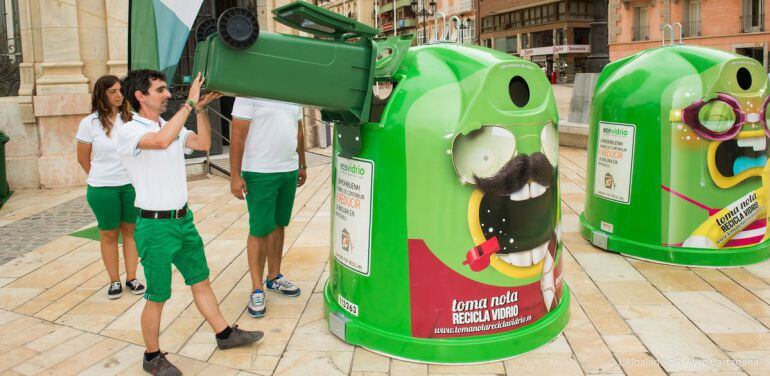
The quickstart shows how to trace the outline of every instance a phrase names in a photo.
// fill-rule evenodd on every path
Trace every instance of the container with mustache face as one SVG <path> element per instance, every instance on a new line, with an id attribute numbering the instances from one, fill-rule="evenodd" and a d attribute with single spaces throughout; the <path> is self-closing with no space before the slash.
<path id="1" fill-rule="evenodd" d="M 519 348 L 504 345 L 510 355 L 537 347 L 539 341 L 550 339 L 568 319 L 568 296 L 562 276 L 558 171 L 557 111 L 550 85 L 537 65 L 508 55 L 480 48 L 440 45 L 413 49 L 403 64 L 416 63 L 431 74 L 411 76 L 399 83 L 384 114 L 392 122 L 403 122 L 405 135 L 406 235 L 408 242 L 411 335 L 418 338 L 469 339 L 480 336 L 491 336 L 522 344 Z M 541 334 L 519 340 L 512 339 L 526 328 Z M 405 68 L 405 74 L 418 72 Z"/>
<path id="2" fill-rule="evenodd" d="M 332 193 L 328 208 L 332 244 L 324 300 L 330 331 L 345 341 L 400 358 L 433 363 L 473 363 L 499 360 L 532 351 L 557 337 L 569 320 L 569 291 L 562 277 L 558 175 L 557 111 L 550 83 L 537 65 L 505 53 L 477 46 L 441 43 L 411 47 L 412 36 L 370 40 L 378 31 L 302 1 L 275 9 L 276 20 L 308 32 L 329 33 L 320 39 L 260 32 L 258 42 L 240 51 L 221 44 L 221 32 L 199 45 L 195 66 L 205 66 L 207 81 L 212 90 L 306 104 L 321 108 L 325 118 L 335 120 Z M 317 248 L 307 256 L 325 262 L 323 240 L 312 237 L 300 241 Z M 371 89 L 373 81 L 388 81 L 393 90 L 378 91 L 383 84 Z M 326 227 L 323 217 L 309 226 Z"/>
<path id="3" fill-rule="evenodd" d="M 682 45 L 647 50 L 608 65 L 598 80 L 593 102 L 587 172 L 588 178 L 585 211 L 581 216 L 581 231 L 586 238 L 603 248 L 641 258 L 677 264 L 704 266 L 731 266 L 751 264 L 770 258 L 767 242 L 767 209 L 763 169 L 767 163 L 768 111 L 767 78 L 764 68 L 756 60 L 713 49 Z M 614 162 L 625 168 L 608 167 L 608 162 Z M 607 174 L 612 175 L 611 185 L 605 183 Z"/>

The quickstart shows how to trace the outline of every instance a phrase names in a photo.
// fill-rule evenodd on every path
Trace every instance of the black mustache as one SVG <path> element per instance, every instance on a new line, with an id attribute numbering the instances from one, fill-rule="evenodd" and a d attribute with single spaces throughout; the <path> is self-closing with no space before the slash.
<path id="1" fill-rule="evenodd" d="M 553 174 L 553 168 L 547 158 L 543 153 L 537 152 L 530 156 L 522 154 L 516 156 L 505 164 L 494 176 L 487 178 L 481 178 L 474 175 L 478 189 L 486 193 L 496 194 L 502 196 L 507 196 L 517 191 L 523 187 L 531 180 L 543 186 L 547 187 L 551 185 Z"/>

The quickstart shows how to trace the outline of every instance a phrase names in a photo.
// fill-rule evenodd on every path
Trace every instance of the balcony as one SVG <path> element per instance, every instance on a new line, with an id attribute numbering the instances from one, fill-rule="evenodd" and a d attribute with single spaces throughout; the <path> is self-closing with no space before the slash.
<path id="1" fill-rule="evenodd" d="M 407 18 L 405 19 L 398 19 L 397 24 L 399 29 L 404 28 L 411 28 L 415 27 L 417 21 L 413 18 Z"/>
<path id="2" fill-rule="evenodd" d="M 698 37 L 702 35 L 701 30 L 701 20 L 699 19 L 691 21 L 687 22 L 684 22 L 683 27 L 683 37 Z"/>
<path id="3" fill-rule="evenodd" d="M 756 32 L 760 32 L 764 31 L 764 13 L 758 14 L 744 14 L 741 18 L 741 32 L 746 33 Z"/>
<path id="4" fill-rule="evenodd" d="M 634 26 L 633 29 L 633 41 L 644 41 L 649 40 L 649 27 L 645 25 L 646 26 Z"/>
<path id="5" fill-rule="evenodd" d="M 383 14 L 394 11 L 393 10 L 393 1 L 383 4 L 379 5 L 379 14 Z M 411 0 L 400 0 L 396 1 L 396 8 L 399 9 L 405 7 L 410 7 L 411 5 Z"/>

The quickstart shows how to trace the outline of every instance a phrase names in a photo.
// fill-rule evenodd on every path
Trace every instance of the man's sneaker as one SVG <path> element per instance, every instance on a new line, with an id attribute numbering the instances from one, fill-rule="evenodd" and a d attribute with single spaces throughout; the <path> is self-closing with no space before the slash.
<path id="1" fill-rule="evenodd" d="M 143 369 L 147 372 L 153 375 L 162 376 L 180 376 L 182 375 L 181 371 L 168 361 L 165 355 L 168 353 L 162 352 L 151 360 L 147 362 L 146 357 L 143 361 Z"/>
<path id="2" fill-rule="evenodd" d="M 275 279 L 271 280 L 267 279 L 265 283 L 267 291 L 269 290 L 282 293 L 283 295 L 290 296 L 299 296 L 301 292 L 300 289 L 288 280 L 280 273 Z"/>
<path id="3" fill-rule="evenodd" d="M 231 327 L 232 331 L 228 338 L 224 339 L 216 338 L 218 348 L 223 350 L 246 345 L 259 341 L 263 337 L 264 333 L 261 331 L 248 331 L 239 329 L 237 325 Z"/>
<path id="4" fill-rule="evenodd" d="M 117 299 L 121 297 L 123 292 L 121 282 L 119 281 L 115 281 L 110 284 L 108 289 L 107 296 L 110 299 Z"/>
<path id="5" fill-rule="evenodd" d="M 133 279 L 129 281 L 126 281 L 126 287 L 135 295 L 140 295 L 144 293 L 146 289 L 144 285 L 140 283 L 138 279 Z"/>
<path id="6" fill-rule="evenodd" d="M 265 293 L 261 290 L 255 290 L 251 295 L 249 301 L 247 309 L 249 315 L 254 318 L 259 318 L 264 316 L 266 311 L 265 298 Z"/>

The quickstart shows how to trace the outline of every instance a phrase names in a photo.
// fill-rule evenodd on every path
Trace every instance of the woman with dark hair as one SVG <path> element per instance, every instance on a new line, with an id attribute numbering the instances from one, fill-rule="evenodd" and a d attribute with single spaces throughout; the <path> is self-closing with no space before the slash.
<path id="1" fill-rule="evenodd" d="M 100 236 L 101 255 L 110 279 L 107 295 L 109 299 L 118 299 L 123 292 L 120 280 L 119 265 L 118 242 L 119 233 L 123 235 L 123 250 L 126 273 L 126 286 L 134 295 L 144 294 L 145 288 L 136 277 L 138 257 L 133 235 L 137 214 L 134 205 L 135 191 L 118 155 L 114 134 L 115 128 L 133 119 L 129 104 L 121 93 L 121 84 L 118 78 L 109 74 L 98 79 L 94 85 L 91 110 L 92 114 L 84 118 L 80 123 L 76 137 L 77 141 L 77 160 L 88 175 L 87 201 L 97 220 Z"/>

